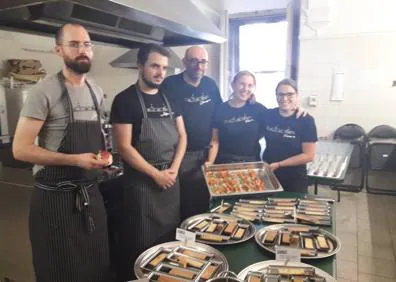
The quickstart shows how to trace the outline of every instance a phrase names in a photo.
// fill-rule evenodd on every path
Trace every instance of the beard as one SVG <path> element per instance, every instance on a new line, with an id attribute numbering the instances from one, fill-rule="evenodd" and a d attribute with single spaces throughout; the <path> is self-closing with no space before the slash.
<path id="1" fill-rule="evenodd" d="M 145 84 L 149 87 L 153 89 L 159 89 L 161 84 L 158 84 L 151 81 L 145 77 L 144 72 L 142 75 L 142 79 Z"/>
<path id="2" fill-rule="evenodd" d="M 78 74 L 84 74 L 89 72 L 91 67 L 91 60 L 86 56 L 78 56 L 80 57 L 75 57 L 77 58 L 73 60 L 68 58 L 64 58 L 64 62 L 66 66 L 74 72 Z M 81 60 L 84 59 L 86 60 Z"/>

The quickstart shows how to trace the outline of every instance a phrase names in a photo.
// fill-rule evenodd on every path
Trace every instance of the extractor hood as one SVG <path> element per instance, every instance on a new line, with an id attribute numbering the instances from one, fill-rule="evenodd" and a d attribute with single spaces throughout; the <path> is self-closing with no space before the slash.
<path id="1" fill-rule="evenodd" d="M 123 68 L 137 69 L 138 66 L 137 61 L 137 57 L 138 49 L 133 49 L 128 51 L 122 55 L 111 62 L 110 64 L 112 67 Z M 178 55 L 171 49 L 169 49 L 170 55 L 169 61 L 168 63 L 168 67 L 173 70 L 178 69 L 183 69 L 184 67 L 182 61 Z"/>
<path id="2" fill-rule="evenodd" d="M 224 35 L 221 30 L 208 19 L 190 0 L 62 0 L 0 0 L 0 28 L 27 32 L 37 34 L 53 34 L 60 25 L 67 22 L 78 22 L 85 26 L 90 33 L 92 40 L 124 46 L 130 48 L 137 48 L 145 43 L 156 43 L 171 46 L 188 45 L 210 43 L 221 43 L 225 41 Z"/>

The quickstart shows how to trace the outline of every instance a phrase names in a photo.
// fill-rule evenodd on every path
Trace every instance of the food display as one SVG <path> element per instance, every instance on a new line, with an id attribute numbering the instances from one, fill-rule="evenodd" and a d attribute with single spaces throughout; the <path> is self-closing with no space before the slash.
<path id="1" fill-rule="evenodd" d="M 341 244 L 338 238 L 326 231 L 318 227 L 314 227 L 306 225 L 296 224 L 278 224 L 276 225 L 271 225 L 263 228 L 257 232 L 255 237 L 256 241 L 260 246 L 269 251 L 275 253 L 277 246 L 286 246 L 301 249 L 301 257 L 308 259 L 313 259 L 322 258 L 334 255 L 340 250 Z"/>
<path id="2" fill-rule="evenodd" d="M 297 223 L 326 226 L 331 226 L 332 222 L 332 208 L 331 199 L 318 199 L 310 198 L 306 199 L 288 198 L 269 198 L 266 200 L 257 200 L 241 199 L 234 204 L 231 214 L 245 219 L 255 223 L 261 223 L 265 222 L 270 223 Z"/>
<path id="3" fill-rule="evenodd" d="M 228 270 L 228 264 L 225 257 L 217 250 L 209 246 L 197 243 L 190 243 L 186 245 L 179 242 L 170 242 L 155 246 L 147 250 L 139 256 L 135 263 L 134 270 L 137 278 L 147 278 L 151 281 L 205 281 L 210 279 L 222 272 Z"/>
<path id="4" fill-rule="evenodd" d="M 247 220 L 230 215 L 210 213 L 193 216 L 187 219 L 181 224 L 181 228 L 190 231 L 195 232 L 197 237 L 196 241 L 203 243 L 217 245 L 226 245 L 238 243 L 245 241 L 253 237 L 255 233 L 255 226 Z"/>
<path id="5" fill-rule="evenodd" d="M 238 278 L 242 281 L 255 282 L 276 282 L 280 281 L 285 282 L 294 282 L 298 281 L 305 282 L 336 282 L 336 279 L 331 276 L 327 273 L 317 268 L 310 265 L 298 262 L 290 262 L 286 264 L 284 261 L 280 261 L 270 260 L 256 263 L 247 267 L 238 274 Z"/>
<path id="6" fill-rule="evenodd" d="M 209 191 L 212 197 L 226 196 L 247 195 L 278 192 L 284 190 L 268 165 L 262 162 L 252 162 L 250 163 L 246 163 L 226 164 L 203 166 L 203 171 Z"/>

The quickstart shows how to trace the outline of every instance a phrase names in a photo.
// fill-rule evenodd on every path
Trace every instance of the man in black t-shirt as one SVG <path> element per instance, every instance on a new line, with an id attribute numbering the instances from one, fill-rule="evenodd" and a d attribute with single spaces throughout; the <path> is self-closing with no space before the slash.
<path id="1" fill-rule="evenodd" d="M 222 102 L 219 90 L 215 82 L 210 78 L 205 75 L 208 62 L 208 56 L 207 51 L 203 48 L 198 46 L 194 46 L 187 49 L 183 61 L 186 70 L 180 74 L 168 77 L 162 84 L 162 88 L 169 100 L 178 105 L 182 113 L 185 124 L 187 135 L 187 150 L 180 169 L 181 199 L 181 217 L 183 219 L 196 214 L 206 212 L 209 207 L 209 195 L 207 189 L 201 170 L 201 166 L 204 162 L 206 158 L 205 154 L 211 138 L 211 125 L 212 119 L 216 106 Z"/>
<path id="2" fill-rule="evenodd" d="M 150 44 L 141 48 L 138 53 L 139 78 L 138 82 L 120 93 L 115 98 L 112 106 L 111 115 L 117 147 L 123 159 L 125 171 L 122 179 L 123 185 L 123 216 L 119 238 L 120 254 L 117 274 L 119 281 L 128 281 L 134 279 L 133 270 L 133 264 L 139 254 L 154 245 L 173 240 L 176 229 L 180 222 L 180 191 L 178 177 L 178 173 L 186 148 L 187 139 L 182 116 L 174 103 L 169 102 L 159 87 L 165 76 L 168 65 L 169 52 L 161 46 Z"/>

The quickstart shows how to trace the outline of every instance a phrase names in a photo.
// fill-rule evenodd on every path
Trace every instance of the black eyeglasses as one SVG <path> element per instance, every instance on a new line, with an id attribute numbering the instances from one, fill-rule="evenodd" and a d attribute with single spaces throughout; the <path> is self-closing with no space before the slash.
<path id="1" fill-rule="evenodd" d="M 186 60 L 191 64 L 191 65 L 196 66 L 200 64 L 203 64 L 201 65 L 206 66 L 208 63 L 208 61 L 204 59 L 202 60 L 200 60 L 193 58 L 189 59 Z"/>
<path id="2" fill-rule="evenodd" d="M 83 49 L 88 50 L 92 49 L 93 45 L 91 42 L 83 42 L 71 41 L 65 44 L 61 44 L 62 46 L 66 46 L 72 49 L 78 50 L 82 47 Z"/>
<path id="3" fill-rule="evenodd" d="M 279 92 L 275 94 L 277 95 L 276 96 L 279 98 L 290 98 L 294 96 L 295 94 L 296 96 L 296 92 L 287 92 L 285 93 Z"/>

